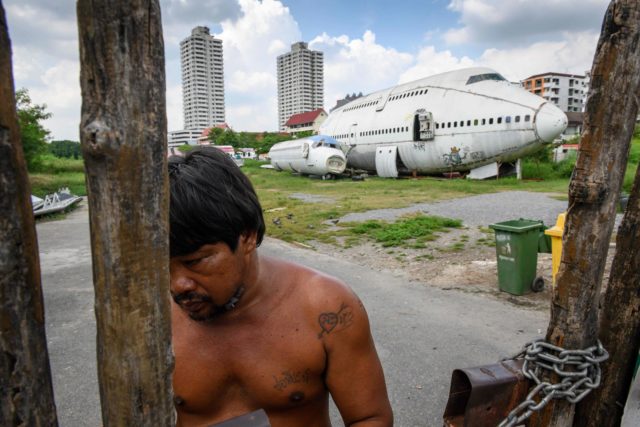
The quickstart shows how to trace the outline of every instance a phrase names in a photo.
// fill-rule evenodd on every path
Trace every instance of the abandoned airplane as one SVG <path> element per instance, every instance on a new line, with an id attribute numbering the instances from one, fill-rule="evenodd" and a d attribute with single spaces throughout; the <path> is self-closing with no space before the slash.
<path id="1" fill-rule="evenodd" d="M 468 68 L 440 74 L 396 86 L 361 97 L 333 111 L 320 128 L 320 134 L 329 135 L 347 146 L 348 167 L 372 171 L 383 177 L 396 177 L 400 174 L 435 174 L 453 172 L 482 171 L 478 177 L 488 177 L 486 169 L 498 171 L 500 164 L 511 162 L 540 149 L 561 134 L 567 126 L 567 116 L 553 104 L 509 82 L 497 72 L 488 68 Z"/>
<path id="2" fill-rule="evenodd" d="M 347 164 L 346 158 L 339 142 L 333 138 L 323 135 L 315 135 L 310 137 L 287 141 L 274 144 L 270 150 L 268 155 L 271 160 L 271 165 L 277 170 L 287 170 L 305 175 L 320 176 L 324 179 L 329 179 L 344 172 Z"/>

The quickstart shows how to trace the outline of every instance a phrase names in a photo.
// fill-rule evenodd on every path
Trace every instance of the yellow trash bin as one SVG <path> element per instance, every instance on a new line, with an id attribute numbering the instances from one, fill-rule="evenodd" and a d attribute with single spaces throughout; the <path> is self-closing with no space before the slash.
<path id="1" fill-rule="evenodd" d="M 546 230 L 545 229 L 545 234 L 551 236 L 552 246 L 552 281 L 554 287 L 556 283 L 556 276 L 559 269 L 560 262 L 562 254 L 562 239 L 565 222 L 566 213 L 562 213 L 558 215 L 556 225 Z"/>

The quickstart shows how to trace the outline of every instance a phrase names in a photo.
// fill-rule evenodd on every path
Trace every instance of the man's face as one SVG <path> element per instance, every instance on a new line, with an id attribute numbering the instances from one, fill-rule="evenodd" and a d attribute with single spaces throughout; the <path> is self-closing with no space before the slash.
<path id="1" fill-rule="evenodd" d="M 241 298 L 244 287 L 244 279 L 247 272 L 248 262 L 248 250 L 251 250 L 251 240 L 241 236 L 235 252 L 231 251 L 228 245 L 222 242 L 204 245 L 194 252 L 186 255 L 170 258 L 171 294 L 174 302 L 194 320 L 199 321 L 210 321 L 222 313 L 231 309 L 235 302 Z"/>

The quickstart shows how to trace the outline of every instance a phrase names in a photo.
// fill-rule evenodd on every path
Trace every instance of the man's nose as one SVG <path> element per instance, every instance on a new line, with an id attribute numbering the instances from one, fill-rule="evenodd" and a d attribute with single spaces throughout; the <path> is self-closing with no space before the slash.
<path id="1" fill-rule="evenodd" d="M 171 290 L 173 294 L 180 294 L 186 292 L 195 291 L 197 286 L 195 281 L 189 277 L 185 275 L 181 274 L 175 274 L 177 275 L 172 275 L 171 280 Z"/>

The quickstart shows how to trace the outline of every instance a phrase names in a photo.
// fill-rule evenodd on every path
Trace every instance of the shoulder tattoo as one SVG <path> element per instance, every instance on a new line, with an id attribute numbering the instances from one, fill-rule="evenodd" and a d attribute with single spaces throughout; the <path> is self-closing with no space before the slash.
<path id="1" fill-rule="evenodd" d="M 336 312 L 324 312 L 319 315 L 318 320 L 321 330 L 318 334 L 319 339 L 326 335 L 330 334 L 333 331 L 339 331 L 348 328 L 353 322 L 353 313 L 352 308 L 344 303 L 342 303 L 339 310 Z"/>

